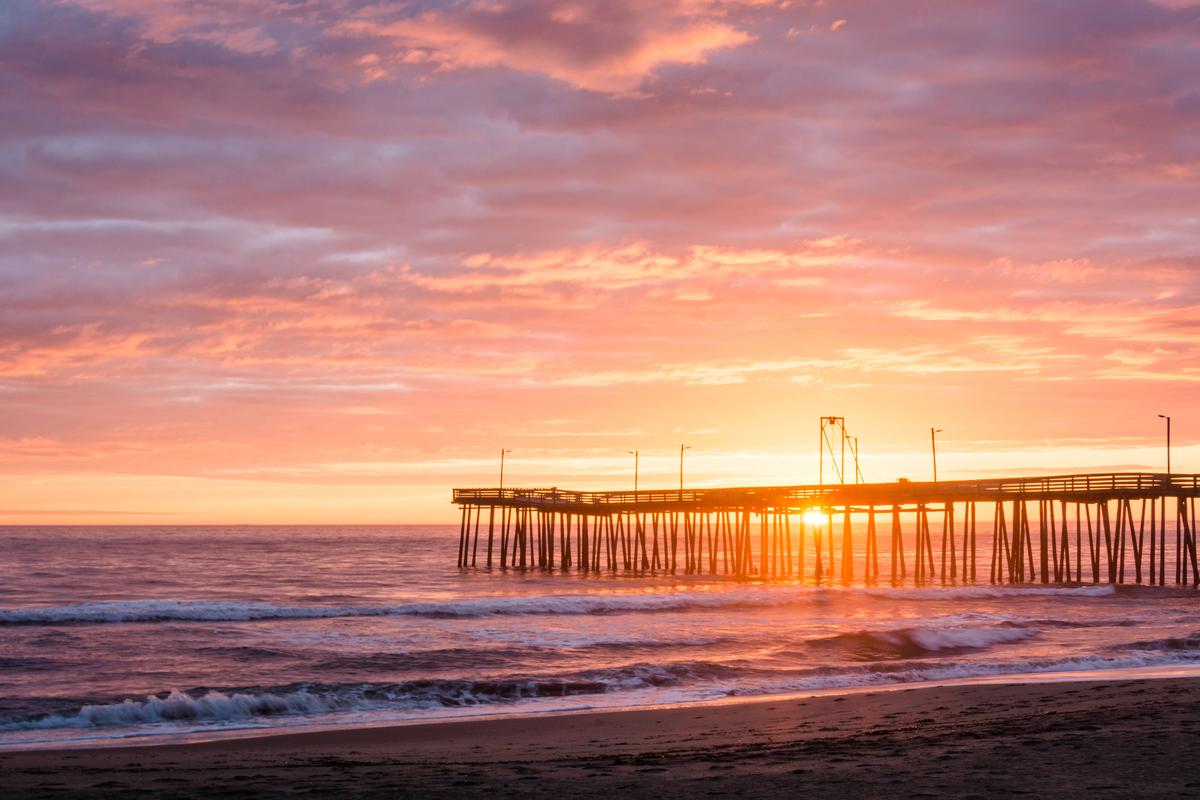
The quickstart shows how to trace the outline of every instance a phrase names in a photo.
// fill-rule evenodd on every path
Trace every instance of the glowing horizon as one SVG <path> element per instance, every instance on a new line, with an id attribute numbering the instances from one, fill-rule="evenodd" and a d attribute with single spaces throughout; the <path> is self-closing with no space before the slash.
<path id="1" fill-rule="evenodd" d="M 939 478 L 1123 469 L 1165 471 L 1163 413 L 1174 416 L 1173 471 L 1200 472 L 1200 440 L 1188 411 L 1200 397 L 1200 92 L 1200 3 L 1181 0 L 927 6 L 921 15 L 882 1 L 671 0 L 661 3 L 523 1 L 415 4 L 239 2 L 215 18 L 200 0 L 15 0 L 0 25 L 0 73 L 9 97 L 0 136 L 0 374 L 0 523 L 453 523 L 450 487 L 496 485 L 499 448 L 512 448 L 505 484 L 624 489 L 632 484 L 631 449 L 641 450 L 641 487 L 678 485 L 678 445 L 688 443 L 684 478 L 690 485 L 815 483 L 818 416 L 842 414 L 860 442 L 867 480 L 929 477 L 928 427 L 939 427 Z"/>

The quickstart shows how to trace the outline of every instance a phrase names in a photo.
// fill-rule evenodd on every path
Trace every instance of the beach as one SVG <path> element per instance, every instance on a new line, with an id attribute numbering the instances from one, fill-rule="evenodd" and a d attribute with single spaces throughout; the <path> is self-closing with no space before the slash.
<path id="1" fill-rule="evenodd" d="M 574 713 L 281 735 L 190 744 L 2 753 L 0 767 L 9 796 L 22 798 L 87 797 L 283 797 L 292 795 L 378 797 L 600 797 L 777 796 L 784 791 L 820 797 L 991 797 L 1020 794 L 1042 797 L 1176 797 L 1200 790 L 1200 678 L 942 686 L 630 711 Z"/>

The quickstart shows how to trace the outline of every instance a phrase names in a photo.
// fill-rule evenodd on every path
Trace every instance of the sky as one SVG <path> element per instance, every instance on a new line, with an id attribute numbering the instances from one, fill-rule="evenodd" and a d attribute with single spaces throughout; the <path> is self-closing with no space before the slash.
<path id="1" fill-rule="evenodd" d="M 868 481 L 931 477 L 929 428 L 936 425 L 941 479 L 1056 472 L 1165 469 L 1165 413 L 1173 417 L 1175 472 L 1200 471 L 1200 1 L 1192 0 L 913 0 L 752 0 L 371 2 L 346 0 L 4 0 L 0 23 L 0 524 L 383 523 L 452 522 L 451 486 L 496 486 L 501 448 L 507 448 L 505 485 L 628 489 L 638 449 L 641 487 L 677 486 L 681 443 L 689 485 L 815 483 L 819 416 L 844 415 Z"/>

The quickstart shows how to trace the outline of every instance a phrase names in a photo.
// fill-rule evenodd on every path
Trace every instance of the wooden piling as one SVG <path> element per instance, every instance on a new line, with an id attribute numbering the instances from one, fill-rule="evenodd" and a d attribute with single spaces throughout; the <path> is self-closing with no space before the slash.
<path id="1" fill-rule="evenodd" d="M 846 506 L 843 513 L 842 571 L 841 576 L 843 583 L 848 584 L 852 582 L 854 574 L 852 532 L 852 515 L 850 506 Z"/>

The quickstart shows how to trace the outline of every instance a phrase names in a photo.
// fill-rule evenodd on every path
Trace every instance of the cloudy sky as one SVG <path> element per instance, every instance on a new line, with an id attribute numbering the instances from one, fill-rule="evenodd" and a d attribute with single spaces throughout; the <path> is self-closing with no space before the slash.
<path id="1" fill-rule="evenodd" d="M 4 0 L 0 23 L 0 522 L 448 522 L 450 486 L 495 485 L 498 449 L 510 448 L 507 483 L 587 487 L 630 484 L 631 449 L 642 450 L 642 486 L 673 485 L 683 442 L 693 484 L 806 482 L 815 478 L 818 416 L 840 414 L 860 440 L 866 478 L 929 477 L 928 428 L 939 426 L 942 478 L 1053 470 L 1162 468 L 1163 412 L 1175 416 L 1177 472 L 1200 465 L 1200 117 L 1200 3 L 1187 0 L 810 0 L 656 0 L 400 2 L 328 0 Z"/>

